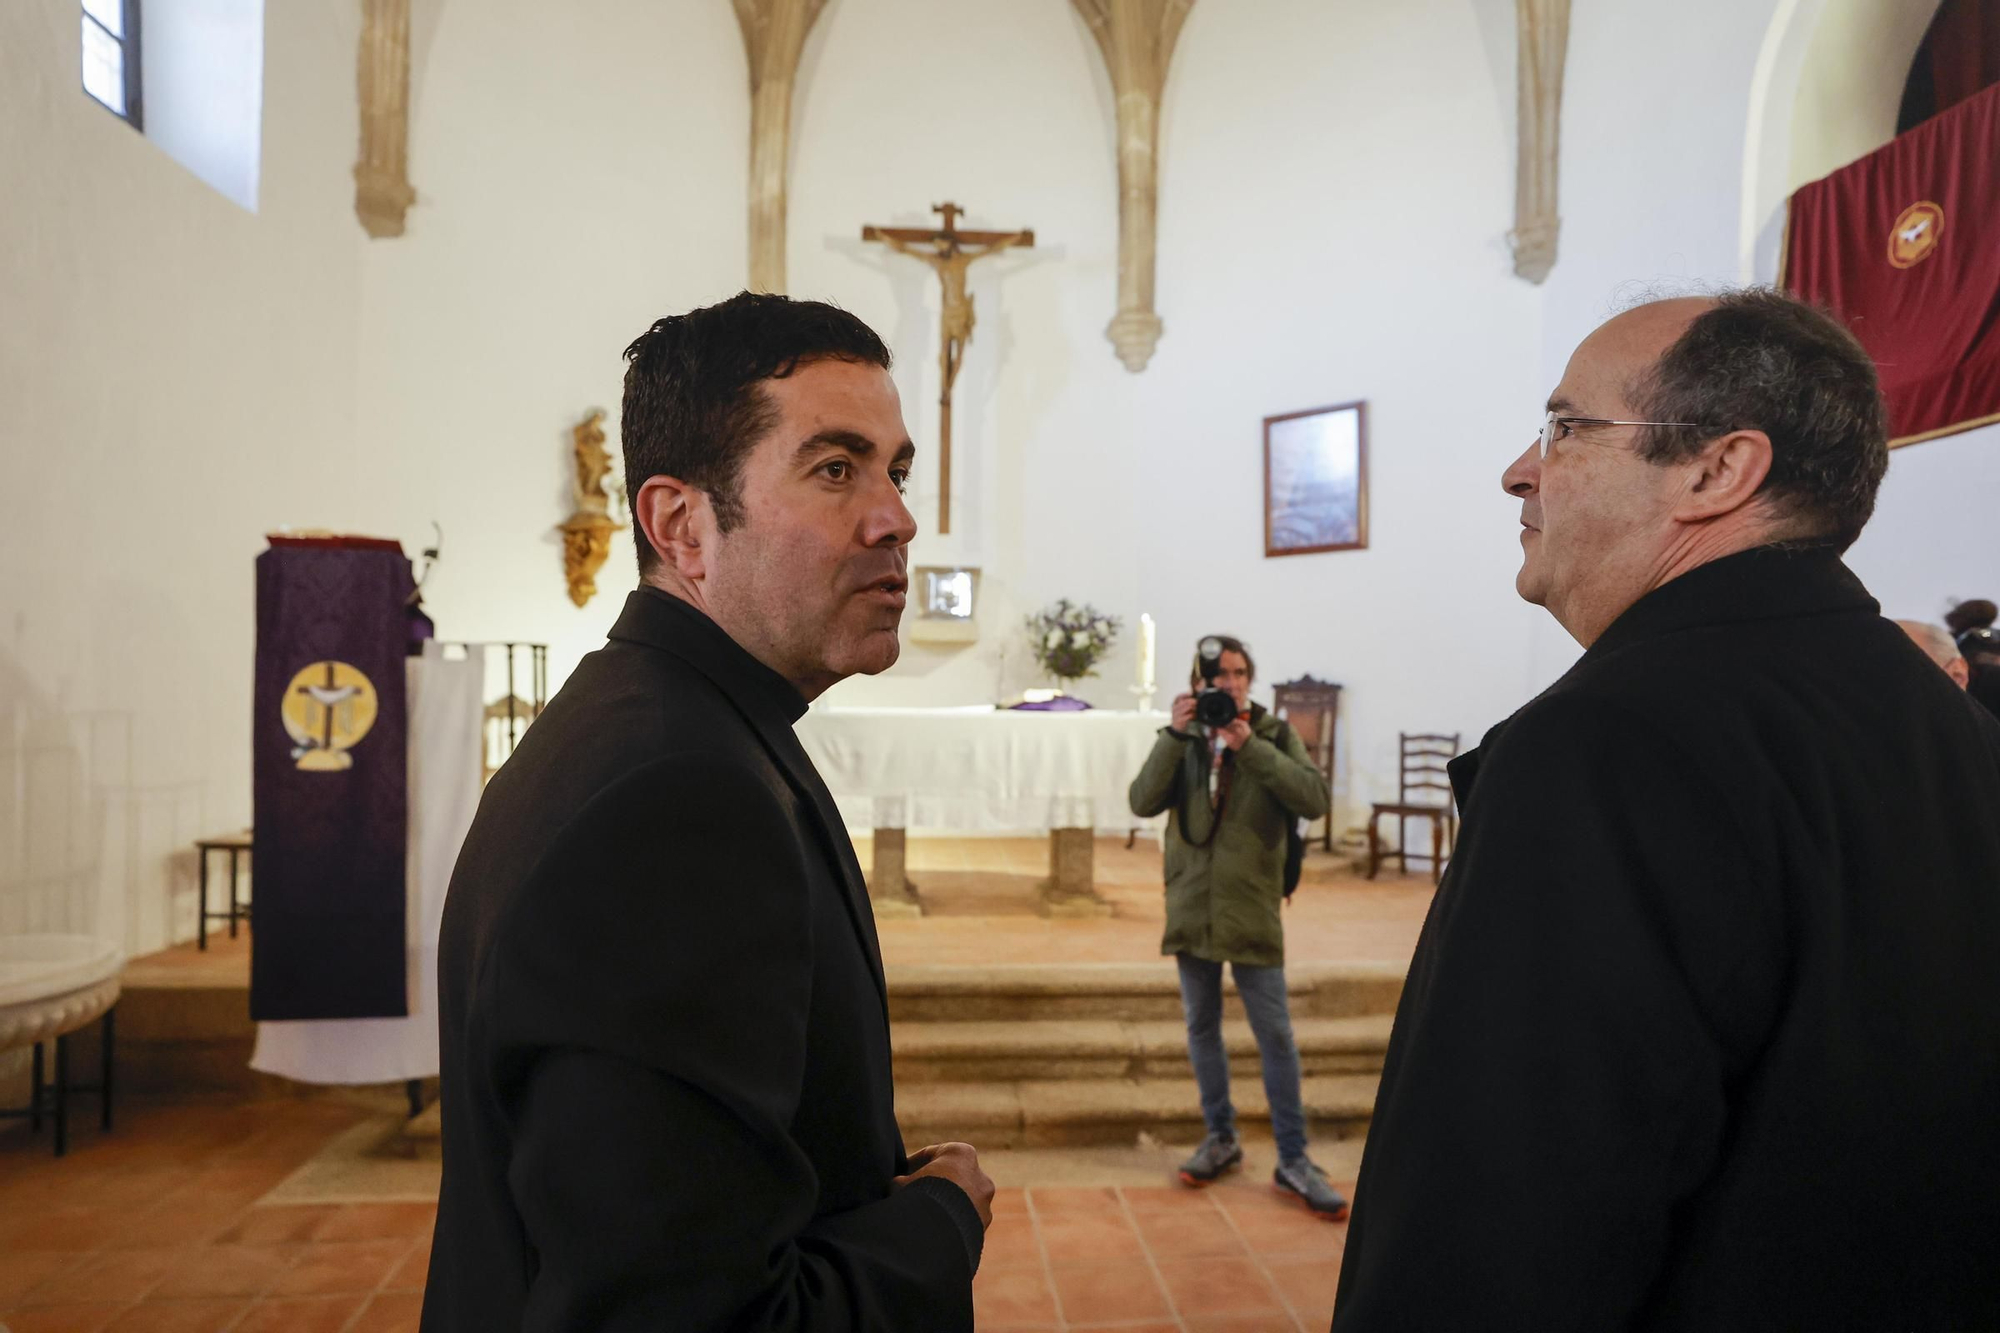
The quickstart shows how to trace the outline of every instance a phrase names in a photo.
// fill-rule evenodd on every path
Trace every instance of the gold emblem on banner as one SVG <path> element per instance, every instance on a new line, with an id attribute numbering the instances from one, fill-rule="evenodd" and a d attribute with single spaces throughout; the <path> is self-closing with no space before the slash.
<path id="1" fill-rule="evenodd" d="M 348 752 L 370 731 L 380 709 L 377 690 L 365 674 L 350 664 L 329 660 L 312 663 L 298 672 L 287 686 L 281 706 L 283 722 L 294 743 L 292 755 L 301 771 L 315 772 L 343 771 L 352 767 L 352 757 Z"/>
<path id="2" fill-rule="evenodd" d="M 1921 201 L 1904 210 L 1892 227 L 1888 247 L 1888 259 L 1892 266 L 1901 269 L 1911 268 L 1931 255 L 1939 242 L 1945 219 L 1943 209 L 1935 202 Z"/>

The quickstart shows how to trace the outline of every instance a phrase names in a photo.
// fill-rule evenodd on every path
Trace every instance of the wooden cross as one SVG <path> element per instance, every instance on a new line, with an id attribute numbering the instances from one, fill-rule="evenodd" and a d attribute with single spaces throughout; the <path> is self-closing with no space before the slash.
<path id="1" fill-rule="evenodd" d="M 881 242 L 936 269 L 943 287 L 940 368 L 941 377 L 939 439 L 940 514 L 938 532 L 950 533 L 952 392 L 975 322 L 973 301 L 967 289 L 966 269 L 975 259 L 1013 247 L 1030 248 L 1035 244 L 1032 229 L 1013 232 L 959 231 L 954 223 L 965 211 L 949 201 L 932 208 L 943 217 L 941 229 L 864 226 L 861 238 L 866 242 Z"/>

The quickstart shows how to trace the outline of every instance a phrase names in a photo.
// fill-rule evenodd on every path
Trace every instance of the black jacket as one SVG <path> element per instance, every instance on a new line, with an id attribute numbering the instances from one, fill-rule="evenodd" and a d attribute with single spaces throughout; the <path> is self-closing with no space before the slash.
<path id="1" fill-rule="evenodd" d="M 908 1165 L 894 1117 L 886 1001 L 878 945 L 860 871 L 832 802 L 791 730 L 805 702 L 693 607 L 651 589 L 633 593 L 605 648 L 586 657 L 487 789 L 449 886 L 440 945 L 444 1178 L 422 1326 L 426 1333 L 616 1330 L 968 1330 L 981 1231 L 971 1200 L 941 1179 L 891 1190 Z"/>
<path id="2" fill-rule="evenodd" d="M 1894 627 L 1831 550 L 1766 547 L 1707 564 L 1641 599 L 1560 680 L 1453 765 L 1464 834 L 1430 911 L 1399 1010 L 1356 1194 L 1334 1330 L 1951 1330 L 2000 1328 L 2000 727 Z"/>

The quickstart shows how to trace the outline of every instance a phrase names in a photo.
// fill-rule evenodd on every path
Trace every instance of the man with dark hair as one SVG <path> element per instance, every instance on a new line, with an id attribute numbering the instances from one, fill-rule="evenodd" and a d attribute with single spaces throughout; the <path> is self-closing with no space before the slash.
<path id="1" fill-rule="evenodd" d="M 1503 487 L 1522 504 L 1521 596 L 1546 608 L 1587 650 L 1570 672 L 1450 765 L 1463 831 L 1424 928 L 1397 1017 L 1357 1189 L 1333 1326 L 1337 1333 L 1392 1329 L 1951 1329 L 2000 1327 L 2000 1135 L 2000 892 L 2000 728 L 1911 647 L 1839 558 L 1868 517 L 1885 464 L 1884 416 L 1872 365 L 1848 333 L 1824 314 L 1769 291 L 1649 304 L 1611 320 L 1576 349 L 1535 442 L 1504 471 Z"/>
<path id="2" fill-rule="evenodd" d="M 1972 630 L 1991 628 L 2000 616 L 2000 608 L 1988 599 L 1972 599 L 1957 603 L 1947 613 L 1944 619 L 1945 626 L 1954 637 L 1960 636 Z"/>
<path id="3" fill-rule="evenodd" d="M 487 789 L 448 891 L 440 961 L 444 1177 L 422 1327 L 429 1333 L 511 1330 L 971 1330 L 971 1290 L 994 1192 L 970 1146 L 946 1143 L 906 1155 L 894 1117 L 887 1011 L 880 956 L 861 873 L 832 801 L 791 730 L 809 700 L 852 672 L 880 672 L 895 662 L 913 520 L 902 499 L 913 454 L 882 342 L 861 322 L 831 306 L 748 293 L 656 324 L 629 348 L 622 433 L 642 574 L 604 648 L 584 659 Z"/>
<path id="4" fill-rule="evenodd" d="M 1230 967 L 1256 1042 L 1278 1156 L 1272 1184 L 1326 1221 L 1345 1217 L 1348 1205 L 1309 1156 L 1299 1057 L 1289 1014 L 1281 907 L 1292 889 L 1286 881 L 1287 834 L 1297 820 L 1325 816 L 1331 795 L 1298 735 L 1282 720 L 1249 699 L 1256 666 L 1241 639 L 1218 634 L 1208 680 L 1200 656 L 1190 674 L 1190 690 L 1173 700 L 1171 719 L 1129 790 L 1130 808 L 1141 817 L 1170 813 L 1164 848 L 1166 915 L 1161 951 L 1177 959 L 1191 1067 L 1195 1073 L 1207 1135 L 1178 1173 L 1187 1186 L 1204 1187 L 1244 1163 L 1230 1090 L 1229 1060 L 1222 1030 L 1224 964 Z M 1226 695 L 1231 706 L 1227 723 L 1197 722 L 1197 690 L 1207 686 Z"/>
<path id="5" fill-rule="evenodd" d="M 1954 636 L 1957 647 L 1966 665 L 1968 676 L 1966 684 L 1970 695 L 1996 716 L 2000 718 L 2000 632 L 1993 628 L 2000 611 L 1991 600 L 1975 599 L 1958 603 L 1946 616 L 1945 623 Z"/>
<path id="6" fill-rule="evenodd" d="M 1967 688 L 1971 696 L 1996 717 L 2000 719 L 2000 631 L 1988 627 L 1969 629 L 1959 636 L 1957 644 L 1967 666 L 1968 674 Z"/>

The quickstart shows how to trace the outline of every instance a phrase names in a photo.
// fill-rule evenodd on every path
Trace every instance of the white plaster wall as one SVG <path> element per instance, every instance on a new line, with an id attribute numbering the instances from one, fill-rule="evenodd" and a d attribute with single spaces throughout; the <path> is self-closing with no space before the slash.
<path id="1" fill-rule="evenodd" d="M 2000 428 L 1989 428 L 1895 449 L 1878 501 L 1877 514 L 1847 557 L 1849 565 L 1864 579 L 1889 616 L 1940 622 L 1951 604 L 1974 597 L 2000 600 L 2000 537 L 1995 534 L 1996 500 L 2000 500 Z"/>
<path id="2" fill-rule="evenodd" d="M 571 511 L 570 429 L 592 406 L 606 409 L 608 442 L 615 452 L 625 346 L 657 318 L 732 295 L 745 281 L 748 95 L 742 43 L 729 5 L 701 0 L 583 0 L 557 7 L 528 0 L 423 0 L 414 16 L 410 172 L 417 194 L 404 237 L 367 243 L 362 261 L 355 465 L 336 486 L 297 501 L 292 521 L 397 534 L 413 556 L 439 522 L 444 552 L 424 592 L 442 638 L 549 642 L 553 684 L 600 643 L 636 578 L 630 531 L 617 535 L 595 599 L 580 610 L 568 601 L 558 525 Z"/>
<path id="3" fill-rule="evenodd" d="M 1180 41 L 1164 111 L 1159 308 L 1167 330 L 1153 365 L 1136 377 L 1122 369 L 1102 331 L 1116 307 L 1117 197 L 1110 90 L 1092 41 L 1065 3 L 1022 5 L 1001 14 L 971 1 L 845 0 L 830 9 L 810 49 L 792 196 L 792 289 L 839 299 L 881 327 L 899 355 L 898 379 L 920 443 L 934 438 L 937 282 L 924 267 L 857 242 L 860 222 L 914 223 L 945 197 L 972 207 L 974 225 L 1036 228 L 1038 249 L 972 267 L 980 323 L 956 400 L 958 467 L 955 532 L 918 538 L 918 563 L 967 562 L 986 568 L 983 641 L 966 649 L 911 647 L 891 673 L 838 686 L 828 702 L 955 703 L 991 699 L 1037 681 L 1018 626 L 1022 613 L 1063 595 L 1160 622 L 1162 681 L 1174 677 L 1199 634 L 1225 628 L 1250 640 L 1266 684 L 1307 672 L 1348 684 L 1342 753 L 1360 758 L 1340 787 L 1348 805 L 1392 793 L 1397 729 L 1478 731 L 1521 700 L 1527 613 L 1509 593 L 1516 528 L 1496 479 L 1535 419 L 1538 297 L 1505 273 L 1512 177 L 1495 68 L 1511 69 L 1511 48 L 1496 54 L 1465 0 L 1370 11 L 1288 0 L 1197 6 Z M 1266 561 L 1262 549 L 1261 420 L 1266 415 L 1355 398 L 1371 400 L 1371 550 Z M 1105 706 L 1130 706 L 1132 632 L 1084 695 Z M 1469 636 L 1507 665 L 1468 680 L 1453 660 Z M 1411 97 L 1407 52 L 1427 41 L 1425 96 Z M 935 469 L 916 488 L 920 521 L 935 525 Z M 1466 545 L 1436 537 L 1486 526 Z"/>
<path id="4" fill-rule="evenodd" d="M 852 680 L 829 695 L 829 703 L 960 703 L 988 700 L 1037 681 L 1018 626 L 1025 611 L 1065 595 L 1137 621 L 1132 404 L 1146 382 L 1125 373 L 1101 333 L 1115 308 L 1116 190 L 1108 91 L 1093 42 L 1066 3 L 984 6 L 970 0 L 839 0 L 822 19 L 806 56 L 807 84 L 799 101 L 789 258 L 792 292 L 839 301 L 870 321 L 892 346 L 907 419 L 921 450 L 911 503 L 922 527 L 912 558 L 915 564 L 967 563 L 983 568 L 983 641 L 967 648 L 908 645 L 898 666 L 882 678 Z M 937 404 L 939 283 L 928 266 L 857 239 L 862 223 L 924 225 L 944 199 L 971 209 L 967 227 L 1036 230 L 1036 248 L 976 261 L 969 271 L 978 324 L 954 393 L 954 531 L 938 534 Z M 1103 703 L 1130 705 L 1119 674 L 1114 698 L 1095 681 L 1090 691 Z"/>
<path id="5" fill-rule="evenodd" d="M 1526 642 L 1537 613 L 1513 597 L 1519 522 L 1497 479 L 1539 422 L 1540 295 L 1511 276 L 1504 234 L 1512 222 L 1512 154 L 1501 110 L 1511 98 L 1512 49 L 1492 50 L 1467 3 L 1434 0 L 1383 9 L 1306 2 L 1197 7 L 1188 25 L 1170 100 L 1161 246 L 1168 339 L 1138 388 L 1143 518 L 1136 533 L 1142 596 L 1160 615 L 1165 678 L 1184 671 L 1198 634 L 1226 627 L 1250 641 L 1267 684 L 1308 672 L 1346 685 L 1336 799 L 1343 825 L 1364 818 L 1369 801 L 1396 797 L 1397 732 L 1461 732 L 1467 745 L 1527 697 Z M 1355 399 L 1369 400 L 1370 545 L 1367 550 L 1265 559 L 1262 550 L 1262 417 Z M 1421 96 L 1413 96 L 1411 51 L 1424 48 Z"/>
<path id="6" fill-rule="evenodd" d="M 1165 105 L 1159 298 L 1167 334 L 1145 374 L 1125 373 L 1101 333 L 1115 306 L 1116 188 L 1110 93 L 1094 47 L 1064 0 L 835 0 L 809 42 L 797 105 L 790 238 L 791 290 L 852 307 L 888 337 L 918 442 L 934 445 L 937 283 L 925 268 L 858 241 L 863 222 L 916 223 L 946 197 L 972 209 L 971 225 L 1036 228 L 1038 248 L 973 266 L 980 324 L 958 390 L 958 531 L 935 534 L 935 467 L 918 483 L 919 561 L 984 566 L 987 636 L 965 650 L 913 647 L 887 676 L 843 684 L 831 702 L 959 703 L 1032 684 L 1017 617 L 1063 594 L 1159 620 L 1164 682 L 1198 633 L 1227 627 L 1252 641 L 1266 684 L 1307 671 L 1348 685 L 1338 794 L 1345 823 L 1392 789 L 1398 730 L 1461 730 L 1468 743 L 1575 659 L 1575 644 L 1512 594 L 1517 528 L 1497 475 L 1527 440 L 1571 346 L 1639 284 L 1729 282 L 1739 270 L 1752 113 L 1789 124 L 1798 84 L 1774 107 L 1757 75 L 1781 0 L 1578 7 L 1564 124 L 1562 257 L 1545 288 L 1510 276 L 1513 70 L 1510 7 L 1492 0 L 1426 0 L 1375 8 L 1292 0 L 1205 0 L 1184 31 Z M 614 444 L 623 346 L 655 317 L 728 296 L 744 282 L 746 72 L 734 19 L 720 0 L 418 1 L 410 168 L 418 194 L 405 238 L 369 243 L 352 218 L 355 13 L 273 5 L 268 23 L 262 212 L 241 212 L 92 103 L 76 88 L 76 21 L 67 0 L 0 7 L 0 435 L 8 484 L 0 489 L 0 930 L 59 919 L 155 948 L 169 934 L 168 889 L 189 884 L 188 841 L 247 820 L 252 560 L 272 526 L 319 525 L 396 535 L 414 552 L 439 520 L 446 546 L 426 599 L 446 637 L 548 640 L 557 680 L 601 638 L 633 578 L 624 535 L 587 609 L 567 602 L 554 526 L 568 510 L 568 428 L 592 405 L 609 409 Z M 1857 564 L 1894 609 L 1934 615 L 1944 595 L 1989 593 L 1999 557 L 1975 509 L 1996 478 L 1991 433 L 1900 450 Z M 1359 397 L 1370 401 L 1371 549 L 1266 561 L 1261 548 L 1261 417 Z M 1086 694 L 1122 706 L 1132 666 L 1129 640 Z"/>
<path id="7" fill-rule="evenodd" d="M 79 87 L 79 17 L 70 0 L 14 0 L 0 9 L 0 571 L 0 930 L 90 929 L 139 950 L 159 947 L 174 928 L 192 929 L 191 839 L 248 821 L 253 561 L 267 529 L 352 466 L 358 234 L 350 213 L 356 19 L 350 6 L 274 6 L 267 32 L 263 212 L 247 214 L 87 97 Z"/>
<path id="8" fill-rule="evenodd" d="M 1815 24 L 1798 88 L 1793 117 L 1791 172 L 1793 187 L 1820 178 L 1888 142 L 1895 134 L 1903 91 L 1917 50 L 1938 6 L 1935 0 L 1826 0 Z"/>

